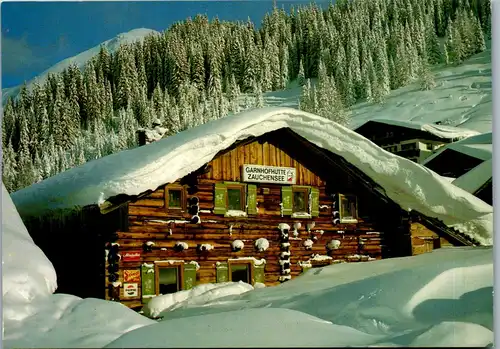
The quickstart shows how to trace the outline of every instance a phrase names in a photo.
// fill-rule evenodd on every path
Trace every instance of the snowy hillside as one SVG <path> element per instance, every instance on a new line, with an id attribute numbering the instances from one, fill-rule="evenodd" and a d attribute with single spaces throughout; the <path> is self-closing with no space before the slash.
<path id="1" fill-rule="evenodd" d="M 292 108 L 267 107 L 240 113 L 197 126 L 150 144 L 130 150 L 122 151 L 69 170 L 13 193 L 12 197 L 21 215 L 39 215 L 48 209 L 65 209 L 102 203 L 109 198 L 120 194 L 137 195 L 174 181 L 198 169 L 215 157 L 219 151 L 226 149 L 237 141 L 253 136 L 259 136 L 277 129 L 288 128 L 320 147 L 339 155 L 363 172 L 384 189 L 384 194 L 405 209 L 418 211 L 428 216 L 438 218 L 448 225 L 454 226 L 486 246 L 492 242 L 492 207 L 468 193 L 455 187 L 435 173 L 411 161 L 387 152 L 359 134 L 325 118 Z"/>
<path id="2" fill-rule="evenodd" d="M 81 70 L 89 60 L 98 54 L 101 46 L 105 46 L 110 53 L 114 52 L 123 44 L 132 43 L 136 41 L 141 40 L 148 35 L 157 32 L 153 30 L 144 28 L 138 28 L 125 33 L 121 33 L 121 34 L 75 56 L 65 59 L 46 70 L 31 80 L 26 83 L 28 90 L 32 85 L 36 78 L 39 83 L 44 83 L 50 73 L 59 73 L 73 64 L 76 64 Z M 20 92 L 21 85 L 13 87 L 2 89 L 2 103 L 5 103 L 8 97 L 14 97 Z"/>
<path id="3" fill-rule="evenodd" d="M 403 121 L 416 121 L 420 123 L 438 123 L 461 127 L 483 133 L 492 131 L 492 83 L 491 60 L 491 41 L 487 46 L 487 50 L 472 57 L 459 66 L 450 66 L 442 65 L 434 68 L 433 72 L 436 78 L 436 88 L 423 92 L 417 84 L 410 85 L 393 91 L 387 98 L 384 104 L 368 103 L 359 103 L 352 107 L 352 115 L 351 128 L 355 128 L 370 119 L 393 119 Z M 298 107 L 298 102 L 302 89 L 294 82 L 285 90 L 265 93 L 264 100 L 267 105 L 276 106 Z"/>
<path id="4" fill-rule="evenodd" d="M 493 343 L 493 261 L 492 248 L 457 248 L 443 249 L 419 256 L 384 260 L 364 263 L 349 263 L 314 269 L 299 277 L 279 286 L 252 290 L 251 287 L 233 287 L 231 293 L 213 292 L 214 288 L 191 298 L 166 296 L 171 301 L 155 302 L 157 312 L 164 316 L 163 321 L 157 322 L 146 318 L 118 303 L 94 299 L 85 299 L 63 294 L 51 294 L 55 285 L 53 268 L 28 235 L 8 194 L 3 186 L 2 203 L 3 323 L 3 347 L 8 348 L 51 348 L 198 347 L 225 347 L 392 346 L 485 346 Z M 30 251 L 29 265 L 25 261 L 26 251 Z"/>

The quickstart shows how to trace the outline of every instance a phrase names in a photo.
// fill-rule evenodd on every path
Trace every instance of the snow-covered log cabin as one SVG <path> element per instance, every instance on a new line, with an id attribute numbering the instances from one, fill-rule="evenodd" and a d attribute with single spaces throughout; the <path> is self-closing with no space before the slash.
<path id="1" fill-rule="evenodd" d="M 95 160 L 12 194 L 13 199 L 33 238 L 53 263 L 58 274 L 59 292 L 118 301 L 130 307 L 139 307 L 154 296 L 188 289 L 199 283 L 238 281 L 275 285 L 297 276 L 309 268 L 344 262 L 361 262 L 420 253 L 443 246 L 485 244 L 491 243 L 492 227 L 492 210 L 490 206 L 417 164 L 384 151 L 363 137 L 333 122 L 311 114 L 288 108 L 265 108 L 232 116 L 202 125 L 150 144 Z"/>

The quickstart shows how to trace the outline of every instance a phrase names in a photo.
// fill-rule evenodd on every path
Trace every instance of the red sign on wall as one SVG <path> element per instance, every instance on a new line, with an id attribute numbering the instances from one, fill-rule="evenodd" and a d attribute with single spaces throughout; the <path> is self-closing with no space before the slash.
<path id="1" fill-rule="evenodd" d="M 122 253 L 122 260 L 123 262 L 140 261 L 141 257 L 141 251 L 137 250 L 139 251 L 129 251 Z"/>

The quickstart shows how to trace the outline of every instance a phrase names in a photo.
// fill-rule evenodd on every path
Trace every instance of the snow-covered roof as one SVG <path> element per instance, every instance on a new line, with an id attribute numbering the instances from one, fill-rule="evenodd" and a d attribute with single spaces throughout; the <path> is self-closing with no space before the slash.
<path id="1" fill-rule="evenodd" d="M 437 151 L 426 159 L 422 164 L 424 165 L 443 154 L 444 151 L 449 150 L 453 150 L 460 153 L 486 161 L 492 158 L 492 153 L 493 149 L 492 144 L 492 132 L 490 132 L 470 137 L 453 143 L 448 144 Z"/>
<path id="2" fill-rule="evenodd" d="M 474 168 L 453 181 L 452 184 L 465 190 L 470 193 L 474 193 L 484 185 L 487 181 L 491 179 L 493 175 L 493 171 L 492 164 L 493 162 L 491 158 L 483 162 Z"/>
<path id="3" fill-rule="evenodd" d="M 479 132 L 462 128 L 458 128 L 453 126 L 443 125 L 413 121 L 376 118 L 378 119 L 374 119 L 368 120 L 354 127 L 353 129 L 356 130 L 370 122 L 387 124 L 388 125 L 402 127 L 417 130 L 423 131 L 443 139 L 461 139 L 480 134 Z"/>
<path id="4" fill-rule="evenodd" d="M 226 149 L 239 140 L 254 136 L 260 136 L 274 130 L 288 128 L 319 147 L 341 156 L 381 186 L 389 198 L 405 209 L 412 209 L 441 220 L 448 225 L 457 228 L 483 244 L 491 244 L 493 229 L 493 208 L 471 194 L 456 187 L 432 171 L 411 161 L 385 151 L 361 135 L 334 122 L 313 114 L 290 108 L 268 107 L 245 112 L 210 122 L 147 145 L 113 154 L 87 163 L 13 193 L 12 198 L 22 216 L 39 215 L 52 209 L 65 209 L 103 203 L 106 199 L 119 194 L 137 195 L 183 177 L 212 160 L 220 151 Z"/>

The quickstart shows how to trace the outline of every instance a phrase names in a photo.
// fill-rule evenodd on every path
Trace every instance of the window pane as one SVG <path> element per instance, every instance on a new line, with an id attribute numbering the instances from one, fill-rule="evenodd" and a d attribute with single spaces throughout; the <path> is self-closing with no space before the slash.
<path id="1" fill-rule="evenodd" d="M 343 196 L 341 201 L 342 211 L 342 217 L 340 218 L 347 219 L 355 219 L 356 217 L 356 204 L 355 197 Z"/>
<path id="2" fill-rule="evenodd" d="M 231 189 L 229 187 L 227 191 L 228 195 L 228 209 L 231 210 L 240 210 L 242 209 L 241 204 L 241 190 L 239 189 Z"/>
<path id="3" fill-rule="evenodd" d="M 306 212 L 308 211 L 306 205 L 306 195 L 305 191 L 294 191 L 293 194 L 293 212 Z"/>
<path id="4" fill-rule="evenodd" d="M 159 268 L 159 276 L 158 280 L 159 284 L 159 293 L 162 294 L 174 293 L 179 291 L 178 286 L 178 268 Z"/>
<path id="5" fill-rule="evenodd" d="M 172 208 L 181 208 L 181 191 L 179 190 L 169 190 L 169 207 Z"/>
<path id="6" fill-rule="evenodd" d="M 250 279 L 249 266 L 248 264 L 244 264 L 242 265 L 231 265 L 231 273 L 232 281 L 235 282 L 242 281 L 246 283 L 251 283 Z"/>

